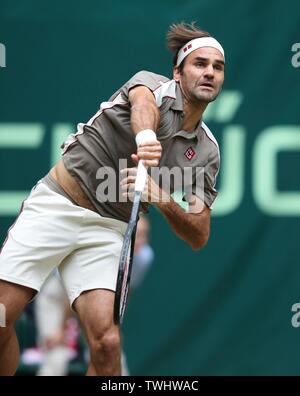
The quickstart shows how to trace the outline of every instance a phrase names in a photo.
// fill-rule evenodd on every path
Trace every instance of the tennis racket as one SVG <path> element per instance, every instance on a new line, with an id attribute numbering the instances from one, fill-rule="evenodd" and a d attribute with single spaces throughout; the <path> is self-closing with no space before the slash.
<path id="1" fill-rule="evenodd" d="M 119 263 L 119 267 L 117 279 L 116 288 L 114 307 L 114 322 L 117 324 L 122 324 L 126 308 L 129 291 L 134 249 L 136 229 L 141 199 L 147 176 L 147 169 L 140 160 L 138 165 L 134 191 L 134 199 L 129 222 L 125 233 Z"/>

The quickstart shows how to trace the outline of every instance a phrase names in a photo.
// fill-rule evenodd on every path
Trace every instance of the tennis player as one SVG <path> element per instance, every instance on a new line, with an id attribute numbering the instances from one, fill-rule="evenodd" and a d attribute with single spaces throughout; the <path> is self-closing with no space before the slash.
<path id="1" fill-rule="evenodd" d="M 54 268 L 58 267 L 72 307 L 77 313 L 87 338 L 90 350 L 91 361 L 87 375 L 120 375 L 120 331 L 113 321 L 114 296 L 120 251 L 132 204 L 126 197 L 135 181 L 134 169 L 138 160 L 142 160 L 149 169 L 188 169 L 192 171 L 192 182 L 183 188 L 184 203 L 175 201 L 181 190 L 170 182 L 168 191 L 149 174 L 145 195 L 147 201 L 157 206 L 177 235 L 184 240 L 194 249 L 201 249 L 206 243 L 209 236 L 211 207 L 217 195 L 215 186 L 219 165 L 219 148 L 214 136 L 201 119 L 208 104 L 219 95 L 224 79 L 224 52 L 221 44 L 208 33 L 198 29 L 195 24 L 171 24 L 167 37 L 168 48 L 174 53 L 173 79 L 145 71 L 138 72 L 106 102 L 102 103 L 98 112 L 85 124 L 79 124 L 77 131 L 64 142 L 62 158 L 48 174 L 38 182 L 24 202 L 19 216 L 9 231 L 0 256 L 0 302 L 6 306 L 6 328 L 0 328 L 0 375 L 13 375 L 18 365 L 18 344 L 13 325 L 27 303 L 33 298 Z M 121 159 L 126 162 L 121 188 L 119 180 Z M 203 191 L 197 187 L 198 178 L 203 180 Z M 107 198 L 105 190 L 110 190 Z"/>

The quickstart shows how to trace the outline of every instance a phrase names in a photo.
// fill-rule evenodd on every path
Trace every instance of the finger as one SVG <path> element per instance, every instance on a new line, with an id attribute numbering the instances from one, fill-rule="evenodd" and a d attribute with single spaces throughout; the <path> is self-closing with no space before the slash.
<path id="1" fill-rule="evenodd" d="M 120 183 L 121 186 L 124 186 L 122 185 L 133 183 L 134 185 L 136 178 L 136 176 L 129 176 L 123 179 L 122 180 Z"/>
<path id="2" fill-rule="evenodd" d="M 135 193 L 133 192 L 124 192 L 123 191 L 122 196 L 128 198 L 128 200 L 133 202 L 134 201 Z"/>
<path id="3" fill-rule="evenodd" d="M 140 152 L 144 152 L 157 153 L 161 155 L 162 154 L 162 150 L 161 148 L 145 146 L 146 147 L 141 147 L 141 148 L 139 147 L 137 151 L 137 155 Z"/>
<path id="4" fill-rule="evenodd" d="M 160 159 L 161 157 L 161 153 L 156 153 L 158 152 L 153 153 L 149 152 L 142 152 L 138 151 L 138 155 L 139 159 Z"/>
<path id="5" fill-rule="evenodd" d="M 160 150 L 153 150 L 146 148 L 138 148 L 137 152 L 137 156 L 141 156 L 140 155 L 145 153 L 147 154 L 149 153 L 151 155 L 156 155 L 160 157 L 161 157 L 162 153 L 162 151 Z"/>
<path id="6" fill-rule="evenodd" d="M 137 168 L 135 167 L 131 168 L 125 168 L 120 171 L 120 173 L 122 177 L 123 178 L 127 176 L 128 175 L 136 175 L 137 171 Z"/>
<path id="7" fill-rule="evenodd" d="M 151 140 L 140 143 L 139 146 L 149 145 L 153 146 L 151 145 L 159 145 L 161 144 L 157 139 L 155 140 Z"/>
<path id="8" fill-rule="evenodd" d="M 141 160 L 147 159 L 145 160 L 149 159 L 150 160 L 155 159 L 160 160 L 161 156 L 161 155 L 157 153 L 153 154 L 155 153 L 144 152 L 146 153 L 141 152 L 143 153 L 138 153 L 138 155 L 139 159 L 143 159 Z"/>
<path id="9" fill-rule="evenodd" d="M 131 157 L 134 163 L 137 164 L 138 164 L 138 161 L 139 159 L 137 154 L 132 154 Z"/>
<path id="10" fill-rule="evenodd" d="M 134 193 L 135 189 L 134 188 L 134 184 L 127 184 L 123 186 L 121 186 L 121 189 L 122 193 Z"/>
<path id="11" fill-rule="evenodd" d="M 139 145 L 138 147 L 138 151 L 145 151 L 156 152 L 156 151 L 160 152 L 162 151 L 162 147 L 159 145 L 152 146 L 148 145 L 143 145 L 145 146 Z"/>
<path id="12" fill-rule="evenodd" d="M 157 167 L 159 164 L 159 160 L 157 159 L 143 159 L 143 162 L 146 167 Z"/>

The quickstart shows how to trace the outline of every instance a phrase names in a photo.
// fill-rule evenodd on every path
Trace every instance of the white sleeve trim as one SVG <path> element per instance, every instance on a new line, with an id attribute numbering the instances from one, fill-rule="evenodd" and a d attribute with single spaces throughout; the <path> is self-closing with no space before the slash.
<path id="1" fill-rule="evenodd" d="M 175 91 L 176 87 L 176 82 L 175 80 L 171 80 L 166 82 L 165 83 L 160 81 L 161 86 L 154 90 L 153 93 L 155 97 L 157 106 L 160 107 L 162 103 L 164 97 L 169 97 L 175 99 L 176 99 L 176 95 Z"/>
<path id="2" fill-rule="evenodd" d="M 62 155 L 63 154 L 68 150 L 68 149 L 76 140 L 77 136 L 83 134 L 84 132 L 84 126 L 89 125 L 87 126 L 91 126 L 96 118 L 102 114 L 104 110 L 111 108 L 116 105 L 121 104 L 126 104 L 127 102 L 123 98 L 121 93 L 119 93 L 113 101 L 109 102 L 102 102 L 99 109 L 95 115 L 86 123 L 81 123 L 77 124 L 77 132 L 74 134 L 70 134 L 65 141 L 63 145 Z"/>

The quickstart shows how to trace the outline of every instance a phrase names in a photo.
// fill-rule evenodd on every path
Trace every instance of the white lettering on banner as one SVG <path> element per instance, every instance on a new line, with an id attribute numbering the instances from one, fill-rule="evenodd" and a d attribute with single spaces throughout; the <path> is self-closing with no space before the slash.
<path id="1" fill-rule="evenodd" d="M 223 132 L 223 136 L 221 156 L 221 171 L 219 176 L 220 180 L 220 186 L 218 195 L 212 214 L 216 216 L 222 216 L 227 215 L 235 211 L 240 205 L 242 201 L 244 192 L 245 163 L 246 143 L 246 131 L 244 127 L 240 126 L 227 126 Z"/>
<path id="2" fill-rule="evenodd" d="M 300 191 L 279 191 L 277 187 L 278 169 L 278 152 L 300 152 L 300 126 L 296 125 L 270 126 L 258 134 L 254 143 L 252 153 L 252 170 L 251 174 L 254 202 L 262 213 L 272 216 L 300 216 Z M 221 142 L 221 168 L 219 176 L 219 193 L 211 215 L 218 217 L 232 214 L 240 208 L 245 195 L 246 175 L 246 152 L 247 130 L 241 125 L 227 124 L 222 132 Z M 0 150 L 41 150 L 46 134 L 46 126 L 38 123 L 0 123 Z M 218 104 L 213 103 L 208 118 L 222 122 L 228 122 L 235 114 L 242 100 L 242 95 L 236 91 L 231 91 L 220 94 L 221 102 L 228 98 L 227 108 L 222 110 Z M 14 216 L 18 213 L 21 203 L 30 191 L 6 190 L 1 189 L 0 194 L 0 216 Z M 70 133 L 75 132 L 72 124 L 63 123 L 54 125 L 50 131 L 51 137 L 49 148 L 50 167 L 54 165 L 60 157 L 60 145 Z M 96 194 L 105 195 L 105 167 L 97 172 L 97 178 L 103 179 L 104 183 Z M 14 162 L 18 161 L 18 157 L 14 155 Z M 287 174 L 292 170 L 286 169 Z"/>
<path id="3" fill-rule="evenodd" d="M 4 44 L 0 43 L 0 66 L 1 68 L 5 68 L 6 66 L 6 48 Z"/>
<path id="4" fill-rule="evenodd" d="M 0 150 L 6 149 L 13 150 L 24 149 L 37 150 L 42 144 L 45 134 L 45 128 L 43 124 L 35 123 L 0 123 Z M 29 192 L 30 191 L 4 190 L 0 191 L 0 216 L 14 216 L 19 212 L 22 201 L 25 199 Z"/>
<path id="5" fill-rule="evenodd" d="M 265 130 L 259 135 L 254 144 L 252 164 L 253 164 L 253 190 L 254 198 L 258 207 L 265 213 L 274 216 L 300 216 L 300 192 L 290 191 L 278 192 L 277 183 L 277 161 L 279 152 L 287 152 L 298 151 L 300 154 L 300 126 L 288 126 L 281 126 L 271 127 Z M 288 169 L 286 174 L 298 170 L 292 169 Z"/>

